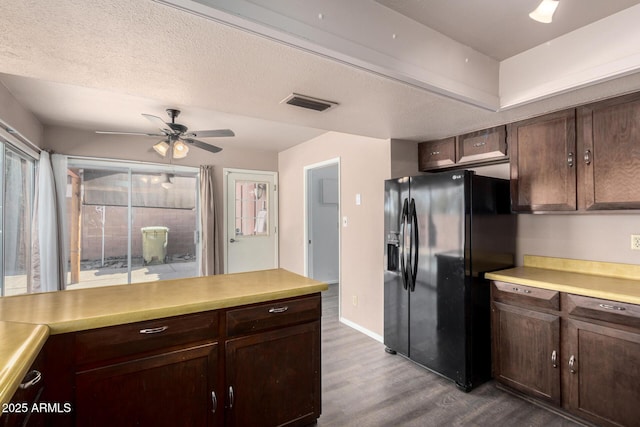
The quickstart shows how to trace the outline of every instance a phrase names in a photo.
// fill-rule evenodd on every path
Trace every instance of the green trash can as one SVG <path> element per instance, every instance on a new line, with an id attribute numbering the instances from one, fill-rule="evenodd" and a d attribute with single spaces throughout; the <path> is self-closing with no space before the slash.
<path id="1" fill-rule="evenodd" d="M 166 263 L 168 236 L 169 228 L 162 226 L 141 227 L 142 237 L 142 245 L 144 265 L 162 264 Z"/>

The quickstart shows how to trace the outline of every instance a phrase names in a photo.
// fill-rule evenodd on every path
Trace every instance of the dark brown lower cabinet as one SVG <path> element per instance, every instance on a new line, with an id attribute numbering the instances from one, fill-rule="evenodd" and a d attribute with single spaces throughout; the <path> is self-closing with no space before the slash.
<path id="1" fill-rule="evenodd" d="M 218 409 L 214 388 L 216 381 L 216 373 L 218 345 L 214 343 L 170 352 L 76 373 L 76 425 L 107 426 L 137 425 L 142 426 L 206 426 L 211 423 L 214 411 Z"/>
<path id="2" fill-rule="evenodd" d="M 600 425 L 615 426 L 640 426 L 640 332 L 635 333 L 600 324 L 568 319 L 565 326 L 567 346 L 567 364 L 565 373 L 567 388 L 566 400 L 568 409 L 580 416 Z"/>
<path id="3" fill-rule="evenodd" d="M 43 426 L 45 416 L 44 411 L 39 409 L 42 402 L 42 394 L 44 390 L 46 375 L 43 363 L 43 357 L 41 353 L 33 363 L 28 372 L 23 379 L 12 400 L 3 408 L 3 412 L 0 417 L 0 427 L 37 426 Z"/>
<path id="4" fill-rule="evenodd" d="M 320 339 L 319 321 L 228 340 L 226 346 L 227 426 L 257 426 L 306 425 L 313 422 L 320 414 L 320 356 L 318 343 Z"/>
<path id="5" fill-rule="evenodd" d="M 559 316 L 495 302 L 492 306 L 493 338 L 494 348 L 493 375 L 500 381 L 518 390 L 556 404 L 561 404 L 560 383 L 559 357 L 560 341 L 560 320 Z"/>
<path id="6" fill-rule="evenodd" d="M 44 347 L 45 369 L 51 372 L 43 401 L 69 403 L 71 412 L 47 415 L 45 425 L 54 426 L 248 426 L 305 425 L 313 423 L 320 416 L 320 331 L 321 299 L 319 294 L 262 303 L 51 336 Z"/>
<path id="7" fill-rule="evenodd" d="M 496 380 L 513 389 L 564 410 L 571 414 L 600 426 L 640 426 L 640 305 L 630 304 L 499 282 L 492 282 L 493 373 Z"/>

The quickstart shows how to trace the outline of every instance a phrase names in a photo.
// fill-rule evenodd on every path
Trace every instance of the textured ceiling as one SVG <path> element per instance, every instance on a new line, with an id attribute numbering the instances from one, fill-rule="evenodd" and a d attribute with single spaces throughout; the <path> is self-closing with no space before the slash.
<path id="1" fill-rule="evenodd" d="M 193 129 L 232 128 L 238 137 L 228 140 L 216 140 L 215 145 L 281 150 L 330 130 L 375 137 L 420 140 L 443 137 L 460 132 L 470 131 L 618 93 L 640 89 L 640 76 L 634 75 L 499 113 L 483 110 L 320 56 L 147 0 L 60 0 L 55 2 L 36 0 L 27 2 L 3 2 L 0 26 L 0 79 L 24 107 L 32 111 L 43 123 L 92 130 L 152 131 L 141 112 L 164 117 L 164 108 L 177 107 L 183 111 L 178 121 Z M 279 103 L 292 91 L 339 102 L 339 106 L 324 113 L 303 110 Z"/>
<path id="2" fill-rule="evenodd" d="M 521 0 L 517 1 L 493 0 L 472 1 L 464 0 L 375 0 L 379 3 L 422 24 L 438 31 L 497 60 L 502 60 L 517 54 L 639 3 L 639 0 L 561 0 L 553 17 L 553 25 L 542 24 L 530 19 L 527 15 L 538 6 L 541 0 Z"/>

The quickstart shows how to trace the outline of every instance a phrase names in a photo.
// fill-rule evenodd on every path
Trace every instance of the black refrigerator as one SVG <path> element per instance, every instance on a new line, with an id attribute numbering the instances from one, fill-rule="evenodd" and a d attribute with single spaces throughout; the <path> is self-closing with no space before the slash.
<path id="1" fill-rule="evenodd" d="M 402 354 L 417 363 L 453 381 L 461 390 L 468 391 L 491 377 L 491 351 L 489 283 L 484 277 L 485 272 L 513 267 L 515 260 L 516 215 L 511 214 L 509 181 L 476 175 L 473 171 L 452 171 L 389 180 L 385 181 L 385 256 L 384 291 L 384 343 L 388 352 Z"/>

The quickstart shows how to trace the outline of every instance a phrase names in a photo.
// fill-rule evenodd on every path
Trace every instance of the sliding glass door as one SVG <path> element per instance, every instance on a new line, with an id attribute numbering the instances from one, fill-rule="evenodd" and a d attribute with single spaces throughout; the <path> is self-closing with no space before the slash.
<path id="1" fill-rule="evenodd" d="M 0 183 L 2 204 L 0 208 L 1 226 L 0 235 L 2 239 L 0 246 L 0 254 L 2 274 L 2 282 L 0 288 L 0 294 L 6 296 L 20 294 L 28 292 L 31 278 L 31 231 L 34 185 L 35 159 L 17 150 L 0 140 Z"/>
<path id="2" fill-rule="evenodd" d="M 70 159 L 68 165 L 67 218 L 70 238 L 67 289 L 123 284 L 197 276 L 199 271 L 198 248 L 198 170 L 194 168 L 182 168 L 151 165 Z"/>

